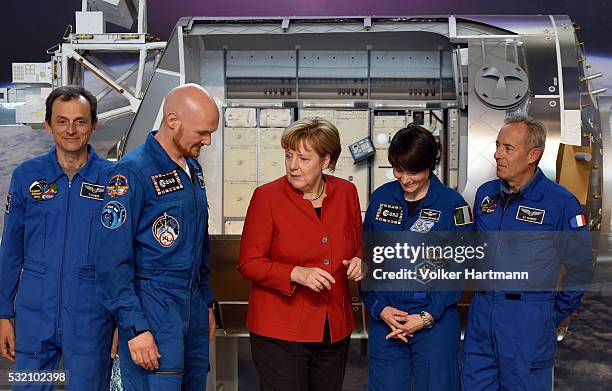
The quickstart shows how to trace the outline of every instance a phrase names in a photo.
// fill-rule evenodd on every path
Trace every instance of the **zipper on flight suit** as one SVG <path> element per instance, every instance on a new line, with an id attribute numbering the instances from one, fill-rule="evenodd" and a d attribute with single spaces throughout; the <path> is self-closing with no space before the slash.
<path id="1" fill-rule="evenodd" d="M 56 329 L 58 336 L 58 341 L 61 345 L 61 312 L 62 295 L 63 287 L 63 272 L 64 260 L 66 253 L 66 245 L 68 241 L 67 239 L 70 208 L 70 203 L 71 187 L 72 181 L 68 181 L 68 194 L 66 204 L 66 214 L 64 232 L 64 243 L 62 256 L 60 262 L 59 278 L 58 299 L 58 309 L 56 321 Z"/>
<path id="2" fill-rule="evenodd" d="M 197 209 L 197 197 L 196 192 L 195 185 L 193 181 L 193 176 L 198 173 L 191 171 L 191 166 L 186 159 L 186 164 L 189 171 L 189 181 L 192 187 L 192 191 L 194 204 L 195 215 L 197 220 L 198 207 Z M 192 286 L 194 278 L 195 270 L 195 261 L 193 266 L 192 264 L 192 269 L 191 276 L 189 284 L 189 290 L 188 315 L 187 328 L 189 328 L 191 317 L 192 293 Z M 193 244 L 197 243 L 197 229 L 194 229 L 194 239 Z M 201 253 L 200 256 L 201 259 Z"/>

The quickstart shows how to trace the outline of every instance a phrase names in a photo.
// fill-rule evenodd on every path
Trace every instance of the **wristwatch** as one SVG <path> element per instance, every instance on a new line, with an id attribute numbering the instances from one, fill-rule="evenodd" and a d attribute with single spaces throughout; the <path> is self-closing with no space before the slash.
<path id="1" fill-rule="evenodd" d="M 419 314 L 420 318 L 423 323 L 424 328 L 432 328 L 434 324 L 433 320 L 429 318 L 425 312 L 426 311 L 421 311 Z"/>

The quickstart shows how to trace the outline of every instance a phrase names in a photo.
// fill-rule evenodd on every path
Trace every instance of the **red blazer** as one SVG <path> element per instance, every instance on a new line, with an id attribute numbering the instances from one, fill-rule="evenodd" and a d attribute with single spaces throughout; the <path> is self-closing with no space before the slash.
<path id="1" fill-rule="evenodd" d="M 322 342 L 326 312 L 328 316 L 331 340 L 335 342 L 350 335 L 354 326 L 351 303 L 348 290 L 347 268 L 342 264 L 342 260 L 348 260 L 355 256 L 361 257 L 361 245 L 362 223 L 357 191 L 352 183 L 343 179 L 326 175 L 326 196 L 323 201 L 321 220 L 317 216 L 311 203 L 283 177 L 257 188 L 250 202 L 242 235 L 238 268 L 243 277 L 252 282 L 248 309 L 247 326 L 251 332 L 268 337 L 297 342 Z M 306 287 L 290 281 L 290 273 L 295 266 L 318 267 L 331 273 L 336 281 L 331 290 L 317 293 Z"/>

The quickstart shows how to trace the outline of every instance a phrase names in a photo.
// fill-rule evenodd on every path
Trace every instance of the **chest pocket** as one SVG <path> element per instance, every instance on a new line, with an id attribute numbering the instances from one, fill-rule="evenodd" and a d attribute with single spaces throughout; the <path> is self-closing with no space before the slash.
<path id="1" fill-rule="evenodd" d="M 151 260 L 160 264 L 151 266 L 155 267 L 180 268 L 191 265 L 191 261 L 186 248 L 188 244 L 194 239 L 192 229 L 188 224 L 184 224 L 185 218 L 185 213 L 183 205 L 177 199 L 177 203 L 170 203 L 166 202 L 156 207 L 150 227 L 144 227 L 144 235 L 149 238 L 156 255 Z"/>
<path id="2" fill-rule="evenodd" d="M 31 259 L 43 262 L 43 258 L 46 253 L 48 230 L 48 211 L 41 205 L 37 205 L 29 208 L 25 215 L 24 234 L 24 258 Z"/>

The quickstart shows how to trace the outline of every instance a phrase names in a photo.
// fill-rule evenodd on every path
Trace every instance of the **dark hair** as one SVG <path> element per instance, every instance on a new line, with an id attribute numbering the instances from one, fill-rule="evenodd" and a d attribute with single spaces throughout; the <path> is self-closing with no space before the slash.
<path id="1" fill-rule="evenodd" d="M 97 99 L 93 94 L 84 88 L 79 86 L 67 85 L 69 86 L 62 86 L 55 89 L 50 93 L 46 100 L 45 107 L 46 105 L 45 117 L 45 121 L 49 123 L 51 122 L 52 114 L 52 106 L 55 100 L 59 98 L 61 101 L 66 102 L 83 96 L 89 103 L 92 123 L 97 123 Z"/>
<path id="2" fill-rule="evenodd" d="M 388 160 L 393 167 L 404 171 L 419 172 L 429 169 L 433 172 L 440 159 L 440 148 L 439 144 L 431 132 L 421 126 L 411 123 L 405 128 L 401 129 L 393 136 L 388 149 Z"/>

